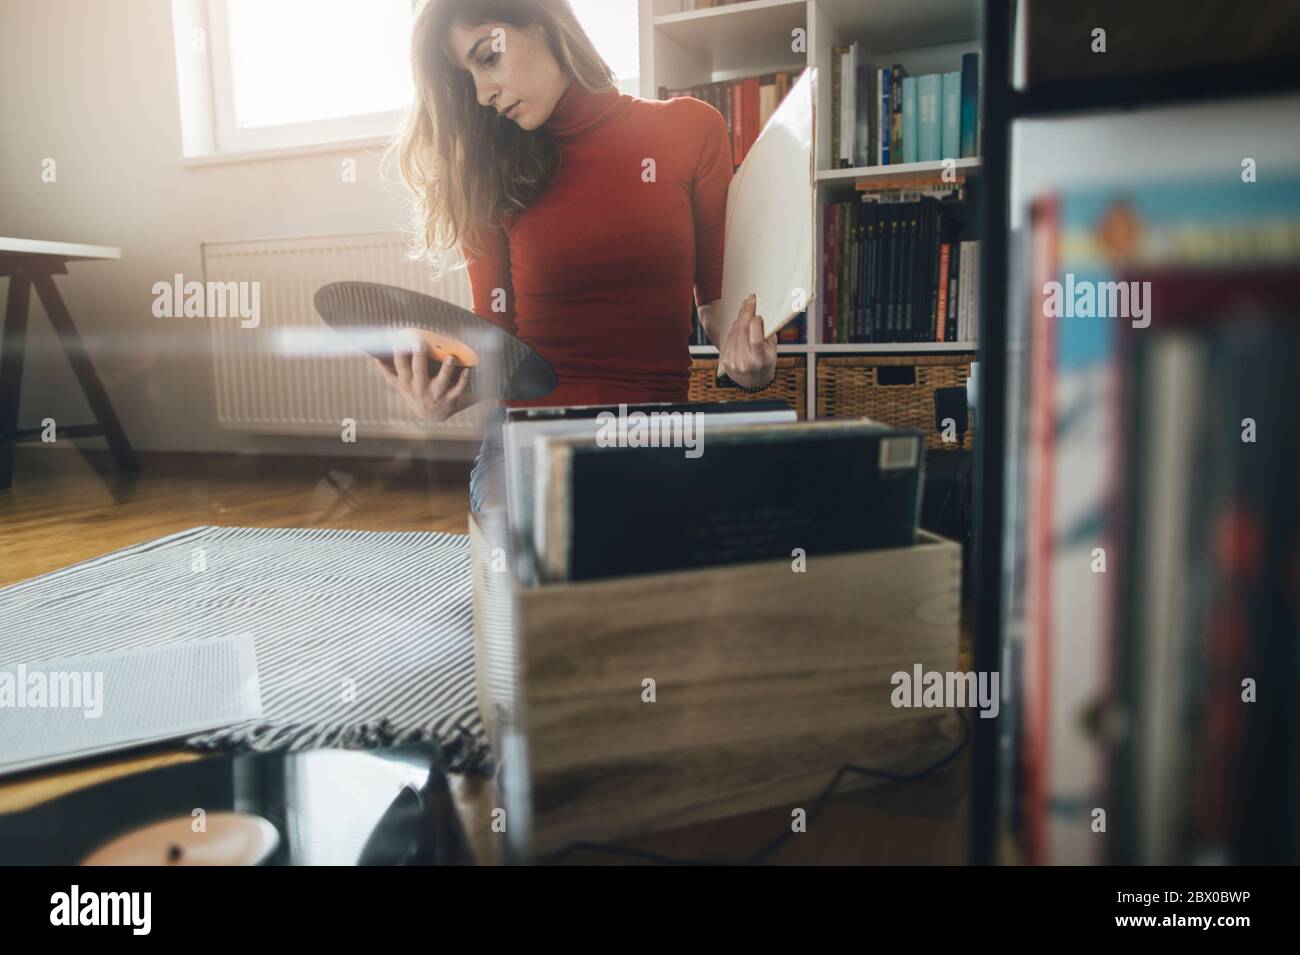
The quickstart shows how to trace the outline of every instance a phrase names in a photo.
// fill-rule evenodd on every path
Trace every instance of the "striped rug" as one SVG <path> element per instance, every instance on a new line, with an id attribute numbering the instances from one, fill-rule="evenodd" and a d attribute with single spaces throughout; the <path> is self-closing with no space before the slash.
<path id="1" fill-rule="evenodd" d="M 201 526 L 121 550 L 0 590 L 0 662 L 45 660 L 241 634 L 255 637 L 264 719 L 193 737 L 185 743 L 195 749 L 302 749 L 326 746 L 356 748 L 420 741 L 436 741 L 452 769 L 482 769 L 490 759 L 475 695 L 470 564 L 467 536 L 432 532 L 384 532 L 319 529 L 265 529 Z"/>

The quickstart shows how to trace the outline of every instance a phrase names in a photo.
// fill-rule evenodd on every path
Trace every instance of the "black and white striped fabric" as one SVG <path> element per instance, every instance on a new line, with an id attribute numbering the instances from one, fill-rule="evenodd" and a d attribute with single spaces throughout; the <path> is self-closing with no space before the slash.
<path id="1" fill-rule="evenodd" d="M 190 748 L 261 750 L 380 746 L 419 741 L 436 741 L 453 769 L 483 769 L 490 758 L 476 700 L 469 549 L 467 536 L 432 532 L 386 532 L 319 529 L 265 529 L 201 526 L 121 550 L 0 590 L 0 663 L 46 660 L 241 634 L 255 638 L 264 719 L 187 739 Z"/>

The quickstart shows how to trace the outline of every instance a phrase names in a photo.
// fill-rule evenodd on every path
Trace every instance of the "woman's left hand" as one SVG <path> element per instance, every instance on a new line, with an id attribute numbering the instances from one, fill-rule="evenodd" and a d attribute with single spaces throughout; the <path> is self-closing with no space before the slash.
<path id="1" fill-rule="evenodd" d="M 738 317 L 729 330 L 720 353 L 721 366 L 732 381 L 744 388 L 755 388 L 767 385 L 774 377 L 778 352 L 776 334 L 765 338 L 763 332 L 763 320 L 756 312 L 756 296 L 752 293 L 742 304 Z"/>

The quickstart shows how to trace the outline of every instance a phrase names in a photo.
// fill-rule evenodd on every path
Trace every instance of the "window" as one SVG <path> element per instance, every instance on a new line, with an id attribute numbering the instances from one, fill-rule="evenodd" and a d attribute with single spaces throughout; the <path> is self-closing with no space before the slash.
<path id="1" fill-rule="evenodd" d="M 230 155 L 389 137 L 396 131 L 413 94 L 408 50 L 414 3 L 404 0 L 173 0 L 185 156 Z M 620 90 L 635 94 L 639 91 L 638 0 L 569 0 L 578 18 L 619 78 Z"/>
<path id="2" fill-rule="evenodd" d="M 577 18 L 601 55 L 614 71 L 618 79 L 621 92 L 639 96 L 639 25 L 637 0 L 569 0 Z"/>
<path id="3" fill-rule="evenodd" d="M 216 143 L 219 151 L 244 151 L 386 135 L 397 128 L 401 113 L 412 97 L 408 51 L 412 17 L 410 0 L 209 0 L 214 102 L 216 109 Z"/>

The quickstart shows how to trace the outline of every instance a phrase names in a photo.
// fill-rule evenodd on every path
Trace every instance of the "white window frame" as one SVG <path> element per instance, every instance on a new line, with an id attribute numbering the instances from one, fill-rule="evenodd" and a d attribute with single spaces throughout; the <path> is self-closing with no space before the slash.
<path id="1" fill-rule="evenodd" d="M 320 120 L 241 129 L 234 124 L 234 88 L 231 67 L 227 0 L 171 0 L 181 125 L 181 164 L 195 166 L 383 146 L 392 140 L 401 127 L 405 110 L 382 111 Z M 640 40 L 640 95 L 654 98 L 650 67 L 650 0 L 638 0 Z M 202 53 L 194 50 L 194 34 L 200 30 L 205 38 Z"/>
<path id="2" fill-rule="evenodd" d="M 304 122 L 240 129 L 234 123 L 234 93 L 226 0 L 172 0 L 178 81 L 182 119 L 182 161 L 189 165 L 334 151 L 368 145 L 383 145 L 397 134 L 404 114 L 403 110 L 380 111 Z M 192 47 L 192 32 L 200 29 L 206 32 L 205 50 L 195 63 Z"/>
<path id="3" fill-rule="evenodd" d="M 228 7 L 227 0 L 207 0 L 209 18 L 210 62 L 213 73 L 213 87 L 216 122 L 215 132 L 218 151 L 252 151 L 311 145 L 393 135 L 400 125 L 404 110 L 381 111 L 319 120 L 243 129 L 236 127 L 234 119 L 234 80 L 231 69 Z"/>

